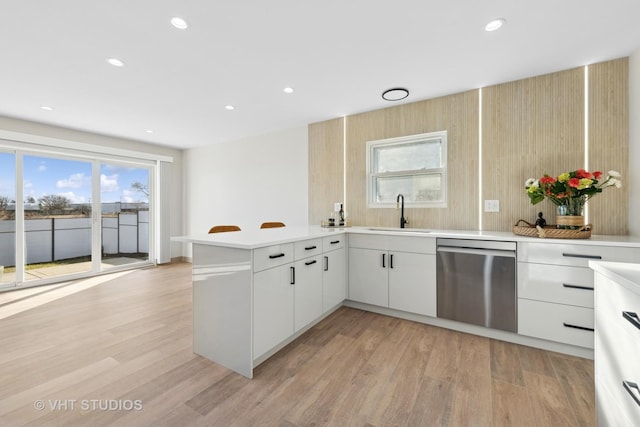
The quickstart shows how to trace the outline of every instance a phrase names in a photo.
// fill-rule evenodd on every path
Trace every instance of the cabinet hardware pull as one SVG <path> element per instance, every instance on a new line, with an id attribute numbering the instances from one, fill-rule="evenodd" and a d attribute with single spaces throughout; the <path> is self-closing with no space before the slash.
<path id="1" fill-rule="evenodd" d="M 640 389 L 637 383 L 635 383 L 628 381 L 623 380 L 622 382 L 623 386 L 628 393 L 629 393 L 636 403 L 636 404 L 640 406 L 640 397 L 638 396 L 640 392 Z"/>
<path id="2" fill-rule="evenodd" d="M 306 267 L 307 266 L 315 264 L 318 261 L 316 260 L 310 260 L 312 261 L 305 262 Z"/>
<path id="3" fill-rule="evenodd" d="M 575 285 L 564 283 L 561 285 L 566 288 L 578 289 L 594 291 L 594 288 L 592 287 L 585 286 Z"/>
<path id="4" fill-rule="evenodd" d="M 383 253 L 382 256 L 382 268 L 386 268 L 386 254 Z"/>
<path id="5" fill-rule="evenodd" d="M 563 322 L 563 325 L 566 327 L 571 328 L 588 331 L 594 331 L 594 328 L 585 327 L 576 325 L 569 324 L 565 322 Z"/>
<path id="6" fill-rule="evenodd" d="M 567 253 L 563 253 L 563 256 L 568 257 L 580 258 L 593 259 L 602 259 L 602 257 L 598 255 L 593 255 L 577 254 Z"/>
<path id="7" fill-rule="evenodd" d="M 394 256 L 393 254 L 390 254 L 390 268 L 392 269 L 394 268 L 393 264 L 393 260 Z"/>
<path id="8" fill-rule="evenodd" d="M 336 241 L 331 241 L 330 244 L 336 244 L 340 243 L 340 240 L 334 240 Z"/>
<path id="9" fill-rule="evenodd" d="M 312 246 L 305 247 L 305 250 L 312 250 L 317 248 L 318 247 L 314 245 Z"/>
<path id="10" fill-rule="evenodd" d="M 270 260 L 271 259 L 274 259 L 282 257 L 286 256 L 285 255 L 284 253 L 280 253 L 280 254 L 273 255 L 269 255 Z"/>
<path id="11" fill-rule="evenodd" d="M 295 267 L 291 266 L 293 267 L 290 267 L 291 279 L 290 284 L 293 285 L 295 284 Z"/>
<path id="12" fill-rule="evenodd" d="M 633 312 L 626 311 L 622 311 L 622 316 L 637 328 L 640 329 L 640 318 L 639 318 L 637 313 Z"/>
<path id="13" fill-rule="evenodd" d="M 328 256 L 324 256 L 325 262 L 325 266 L 324 271 L 328 271 L 329 269 L 329 260 Z"/>

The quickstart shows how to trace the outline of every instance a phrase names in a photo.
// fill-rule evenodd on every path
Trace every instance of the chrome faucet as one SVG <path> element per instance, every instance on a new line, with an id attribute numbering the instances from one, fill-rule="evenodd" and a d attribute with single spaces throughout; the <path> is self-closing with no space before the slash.
<path id="1" fill-rule="evenodd" d="M 402 194 L 398 194 L 397 197 L 397 203 L 396 208 L 400 207 L 401 209 L 400 224 L 400 228 L 405 228 L 405 224 L 409 222 L 408 221 L 404 216 L 404 195 Z"/>

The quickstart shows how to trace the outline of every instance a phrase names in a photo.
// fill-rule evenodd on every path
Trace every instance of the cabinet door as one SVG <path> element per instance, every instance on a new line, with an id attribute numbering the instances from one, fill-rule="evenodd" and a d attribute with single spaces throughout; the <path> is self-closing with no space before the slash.
<path id="1" fill-rule="evenodd" d="M 294 292 L 295 296 L 294 303 L 295 310 L 294 311 L 295 331 L 298 331 L 322 315 L 322 256 L 316 256 L 299 260 L 294 264 L 295 268 Z"/>
<path id="2" fill-rule="evenodd" d="M 436 290 L 436 256 L 424 254 L 399 252 L 391 252 L 389 256 L 389 308 L 436 317 Z"/>
<path id="3" fill-rule="evenodd" d="M 261 271 L 254 274 L 254 298 L 253 341 L 254 345 L 253 352 L 254 359 L 262 355 L 294 333 L 294 285 L 292 285 L 292 265 L 289 264 Z"/>
<path id="4" fill-rule="evenodd" d="M 357 248 L 349 248 L 349 299 L 355 301 L 388 307 L 388 263 L 389 261 L 387 252 L 377 250 Z"/>
<path id="5" fill-rule="evenodd" d="M 323 268 L 323 312 L 326 312 L 343 302 L 346 298 L 346 261 L 345 248 L 340 249 L 325 253 L 323 259 L 324 263 Z"/>

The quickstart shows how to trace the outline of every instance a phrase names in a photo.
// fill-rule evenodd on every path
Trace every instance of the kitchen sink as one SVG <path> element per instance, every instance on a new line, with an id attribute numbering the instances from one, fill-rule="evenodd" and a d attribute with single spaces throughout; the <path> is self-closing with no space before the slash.
<path id="1" fill-rule="evenodd" d="M 399 232 L 404 232 L 423 233 L 429 233 L 432 231 L 420 229 L 400 228 L 389 228 L 375 227 L 371 227 L 373 228 L 368 228 L 368 230 L 373 231 L 378 231 Z"/>

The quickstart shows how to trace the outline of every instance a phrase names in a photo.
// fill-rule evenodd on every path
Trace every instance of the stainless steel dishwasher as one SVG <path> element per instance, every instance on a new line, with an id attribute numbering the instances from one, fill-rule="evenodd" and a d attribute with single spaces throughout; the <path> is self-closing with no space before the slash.
<path id="1" fill-rule="evenodd" d="M 516 242 L 511 242 L 438 238 L 437 243 L 437 317 L 513 332 L 517 332 L 516 265 Z"/>

